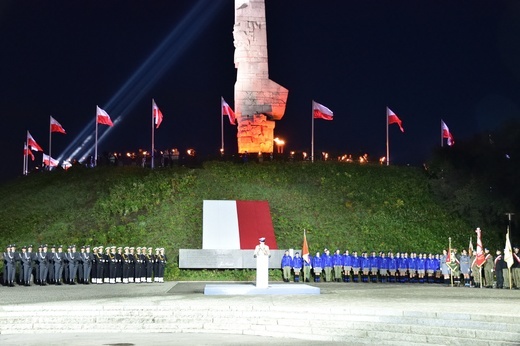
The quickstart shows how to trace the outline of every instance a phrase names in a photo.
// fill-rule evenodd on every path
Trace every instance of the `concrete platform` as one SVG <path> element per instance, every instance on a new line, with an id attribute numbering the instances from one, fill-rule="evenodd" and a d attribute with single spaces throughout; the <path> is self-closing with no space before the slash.
<path id="1" fill-rule="evenodd" d="M 320 288 L 302 284 L 271 284 L 266 288 L 258 288 L 253 284 L 248 283 L 244 284 L 209 284 L 204 287 L 204 295 L 320 295 Z"/>

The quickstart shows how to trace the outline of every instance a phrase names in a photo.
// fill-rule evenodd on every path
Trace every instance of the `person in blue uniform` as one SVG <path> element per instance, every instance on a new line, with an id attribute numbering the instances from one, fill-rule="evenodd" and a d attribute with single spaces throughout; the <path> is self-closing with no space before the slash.
<path id="1" fill-rule="evenodd" d="M 385 253 L 381 252 L 379 257 L 378 266 L 379 270 L 380 280 L 382 283 L 386 283 L 388 279 L 388 273 L 389 263 Z"/>
<path id="2" fill-rule="evenodd" d="M 357 283 L 358 281 L 359 283 L 359 276 L 361 268 L 361 259 L 358 255 L 357 251 L 354 251 L 351 259 L 352 267 L 353 282 Z"/>
<path id="3" fill-rule="evenodd" d="M 389 282 L 394 283 L 396 282 L 396 275 L 398 268 L 397 260 L 393 253 L 394 252 L 390 252 L 388 256 L 388 264 Z"/>
<path id="4" fill-rule="evenodd" d="M 292 259 L 290 255 L 288 250 L 286 250 L 281 260 L 281 266 L 283 278 L 284 283 L 285 282 L 289 282 L 290 280 L 292 265 Z"/>
<path id="5" fill-rule="evenodd" d="M 294 282 L 300 282 L 300 278 L 301 272 L 303 265 L 303 260 L 299 252 L 296 252 L 292 262 L 292 266 L 294 274 Z"/>
<path id="6" fill-rule="evenodd" d="M 459 259 L 460 265 L 460 271 L 463 276 L 464 282 L 464 286 L 466 287 L 470 287 L 470 279 L 471 263 L 471 259 L 466 250 L 467 249 L 463 249 Z"/>
<path id="7" fill-rule="evenodd" d="M 32 271 L 32 260 L 31 256 L 27 251 L 27 247 L 23 246 L 25 247 L 22 247 L 22 253 L 20 254 L 21 268 L 21 284 L 25 286 L 30 286 L 30 279 Z"/>
<path id="8" fill-rule="evenodd" d="M 14 287 L 14 271 L 15 259 L 13 254 L 11 250 L 12 247 L 10 243 L 6 248 L 5 252 L 3 253 L 4 267 L 4 285 L 10 287 Z M 13 277 L 13 280 L 11 280 L 11 277 Z"/>
<path id="9" fill-rule="evenodd" d="M 342 257 L 343 259 L 343 281 L 346 282 L 350 282 L 351 278 L 352 266 L 352 257 L 350 254 L 348 248 L 344 253 Z"/>
<path id="10" fill-rule="evenodd" d="M 321 276 L 323 269 L 323 261 L 321 257 L 319 250 L 314 257 L 312 259 L 312 266 L 314 274 L 314 281 L 316 282 L 320 282 L 321 280 Z"/>
<path id="11" fill-rule="evenodd" d="M 324 280 L 324 281 L 329 282 L 333 281 L 332 280 L 332 271 L 333 267 L 332 256 L 330 256 L 330 252 L 328 249 L 324 249 L 324 253 L 322 257 L 322 262 L 325 275 Z"/>
<path id="12" fill-rule="evenodd" d="M 368 258 L 367 252 L 363 251 L 360 260 L 361 277 L 361 281 L 367 283 L 369 282 L 370 262 Z"/>
<path id="13" fill-rule="evenodd" d="M 378 277 L 379 267 L 378 269 L 379 261 L 379 257 L 377 256 L 375 251 L 372 251 L 369 258 L 369 266 L 370 270 L 369 274 L 370 280 L 371 282 L 376 283 L 378 282 Z"/>
<path id="14" fill-rule="evenodd" d="M 303 277 L 305 282 L 310 282 L 311 278 L 312 260 L 312 255 L 311 257 L 309 253 L 306 259 L 302 257 L 303 261 Z"/>

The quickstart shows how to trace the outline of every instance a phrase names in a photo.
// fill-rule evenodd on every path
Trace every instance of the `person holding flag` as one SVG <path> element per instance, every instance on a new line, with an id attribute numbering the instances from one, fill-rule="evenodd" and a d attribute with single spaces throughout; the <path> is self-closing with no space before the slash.
<path id="1" fill-rule="evenodd" d="M 493 270 L 495 266 L 494 259 L 494 258 L 491 254 L 488 248 L 484 248 L 485 257 L 485 261 L 483 266 L 484 274 L 484 286 L 487 288 L 492 288 L 493 286 L 494 279 Z"/>
<path id="2" fill-rule="evenodd" d="M 304 229 L 304 238 L 302 248 L 303 269 L 303 277 L 305 282 L 310 282 L 312 265 L 311 262 L 311 258 L 306 237 L 306 233 Z"/>
<path id="3" fill-rule="evenodd" d="M 503 258 L 504 260 L 504 268 L 502 269 L 504 281 L 504 288 L 512 289 L 512 276 L 511 267 L 513 266 L 514 262 L 513 252 L 509 236 L 509 226 L 508 226 L 506 235 L 506 239 Z"/>

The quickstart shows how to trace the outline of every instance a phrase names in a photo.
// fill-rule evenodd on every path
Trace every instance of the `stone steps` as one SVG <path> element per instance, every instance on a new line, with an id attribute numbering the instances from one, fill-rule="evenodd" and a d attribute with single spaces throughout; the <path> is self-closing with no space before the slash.
<path id="1" fill-rule="evenodd" d="M 314 341 L 346 341 L 362 344 L 412 345 L 416 344 L 461 345 L 518 345 L 520 338 L 520 317 L 499 316 L 482 314 L 450 313 L 441 313 L 418 311 L 378 310 L 367 310 L 359 308 L 326 307 L 321 309 L 312 305 L 308 307 L 286 305 L 259 306 L 252 304 L 239 304 L 231 300 L 201 301 L 167 300 L 159 303 L 148 304 L 101 302 L 94 303 L 82 302 L 73 302 L 53 304 L 15 305 L 0 306 L 0 334 L 33 333 L 83 333 L 87 332 L 110 333 L 223 333 L 290 338 Z"/>

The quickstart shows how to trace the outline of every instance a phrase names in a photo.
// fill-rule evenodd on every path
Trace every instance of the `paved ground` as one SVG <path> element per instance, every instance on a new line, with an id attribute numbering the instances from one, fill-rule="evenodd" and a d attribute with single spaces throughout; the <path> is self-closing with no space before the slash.
<path id="1" fill-rule="evenodd" d="M 8 305 L 33 305 L 36 312 L 39 305 L 87 303 L 98 304 L 105 302 L 119 302 L 135 304 L 140 301 L 144 303 L 183 299 L 188 303 L 206 304 L 209 309 L 234 302 L 279 305 L 284 304 L 298 309 L 310 304 L 324 307 L 344 304 L 350 308 L 369 309 L 375 311 L 379 309 L 399 309 L 413 311 L 440 312 L 479 313 L 508 316 L 519 318 L 520 290 L 509 290 L 448 287 L 436 284 L 384 284 L 322 283 L 317 285 L 321 290 L 321 295 L 304 296 L 206 296 L 202 293 L 207 282 L 169 282 L 161 284 L 117 284 L 61 286 L 0 287 L 1 307 Z M 297 345 L 304 341 L 242 335 L 185 334 L 129 334 L 72 334 L 0 335 L 0 345 L 43 345 L 73 344 L 77 346 L 86 345 L 138 345 L 161 344 L 165 345 L 180 344 L 213 345 L 262 345 L 267 342 L 282 345 Z M 313 344 L 326 344 L 313 342 Z"/>

